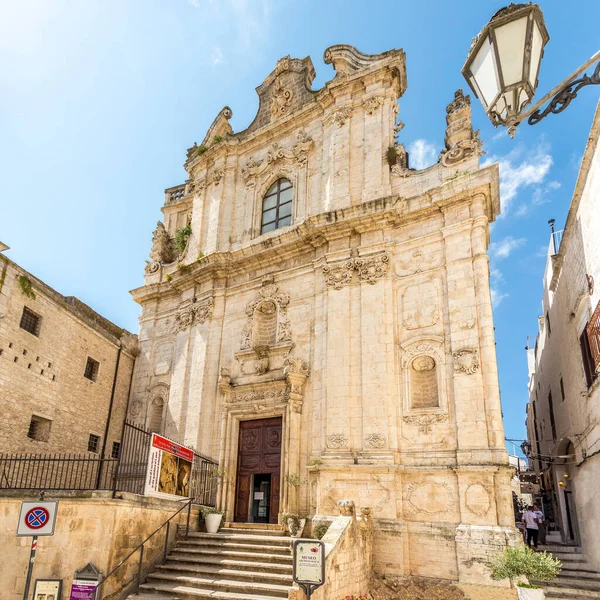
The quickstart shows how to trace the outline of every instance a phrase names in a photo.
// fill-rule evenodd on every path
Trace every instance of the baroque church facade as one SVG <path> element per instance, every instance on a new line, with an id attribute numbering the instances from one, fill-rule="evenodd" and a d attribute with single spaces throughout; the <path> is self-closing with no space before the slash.
<path id="1" fill-rule="evenodd" d="M 401 129 L 398 101 L 406 89 L 405 53 L 400 49 L 368 56 L 345 44 L 327 48 L 323 59 L 335 69 L 335 77 L 318 91 L 311 88 L 315 73 L 311 59 L 282 58 L 257 90 L 260 108 L 246 130 L 233 133 L 228 106 L 218 114 L 201 144 L 189 148 L 185 165 L 189 180 L 165 191 L 164 222 L 158 223 L 143 286 L 131 292 L 143 309 L 129 418 L 218 460 L 224 473 L 217 496 L 227 521 L 278 523 L 285 512 L 324 516 L 337 514 L 337 501 L 351 500 L 373 519 L 373 570 L 379 574 L 429 576 L 468 582 L 486 579 L 484 564 L 491 553 L 517 542 L 501 413 L 489 281 L 489 225 L 500 212 L 497 164 L 480 168 L 481 143 L 471 125 L 470 99 L 459 90 L 447 108 L 445 145 L 436 164 L 423 170 L 411 169 L 405 149 L 396 139 Z"/>

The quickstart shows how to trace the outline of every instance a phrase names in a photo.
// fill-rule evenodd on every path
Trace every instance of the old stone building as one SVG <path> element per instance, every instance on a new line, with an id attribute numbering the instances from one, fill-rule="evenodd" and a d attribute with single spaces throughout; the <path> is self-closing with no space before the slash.
<path id="1" fill-rule="evenodd" d="M 531 449 L 531 465 L 538 474 L 542 488 L 541 499 L 547 519 L 560 533 L 563 543 L 580 546 L 586 561 L 585 570 L 600 570 L 600 541 L 597 531 L 600 509 L 598 498 L 600 491 L 600 364 L 600 247 L 598 242 L 600 185 L 600 104 L 598 104 L 564 229 L 551 235 L 543 284 L 542 313 L 538 320 L 538 333 L 535 344 L 528 351 L 529 373 L 529 402 L 527 406 L 527 428 Z"/>
<path id="2" fill-rule="evenodd" d="M 75 297 L 65 297 L 20 267 L 4 255 L 0 254 L 0 453 L 18 453 L 39 454 L 60 452 L 101 454 L 103 447 L 107 457 L 117 453 L 128 399 L 128 395 L 137 346 L 137 338 L 101 316 Z M 8 248 L 0 243 L 0 252 Z"/>
<path id="3" fill-rule="evenodd" d="M 397 138 L 401 128 L 398 100 L 406 89 L 405 55 L 401 49 L 367 56 L 347 44 L 328 47 L 323 58 L 336 72 L 320 91 L 311 88 L 315 73 L 311 59 L 283 58 L 258 88 L 259 108 L 255 119 L 244 131 L 232 132 L 230 107 L 219 112 L 201 143 L 187 150 L 186 183 L 166 190 L 163 222 L 157 224 L 143 286 L 131 292 L 143 311 L 129 416 L 217 459 L 225 473 L 218 494 L 228 521 L 277 523 L 283 513 L 335 515 L 338 500 L 349 499 L 373 515 L 373 569 L 377 574 L 431 576 L 466 582 L 488 580 L 487 558 L 516 539 L 510 487 L 511 473 L 504 444 L 489 284 L 489 225 L 500 211 L 497 165 L 480 168 L 481 143 L 472 128 L 470 101 L 459 89 L 447 108 L 445 142 L 437 164 L 420 171 L 409 168 L 407 152 Z"/>

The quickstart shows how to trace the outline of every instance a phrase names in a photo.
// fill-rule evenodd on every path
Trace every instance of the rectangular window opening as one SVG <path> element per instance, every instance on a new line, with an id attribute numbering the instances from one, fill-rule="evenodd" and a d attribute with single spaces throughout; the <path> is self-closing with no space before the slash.
<path id="1" fill-rule="evenodd" d="M 84 376 L 90 380 L 96 382 L 99 368 L 99 362 L 88 356 Z"/>
<path id="2" fill-rule="evenodd" d="M 88 452 L 98 453 L 100 438 L 100 437 L 94 434 L 90 434 L 88 442 Z"/>
<path id="3" fill-rule="evenodd" d="M 41 317 L 26 307 L 24 307 L 23 310 L 20 323 L 20 328 L 21 328 L 36 336 L 39 336 L 40 328 Z"/>
<path id="4" fill-rule="evenodd" d="M 36 415 L 32 415 L 28 430 L 27 437 L 36 441 L 47 442 L 49 439 L 51 425 L 52 421 Z"/>
<path id="5" fill-rule="evenodd" d="M 564 403 L 565 399 L 565 394 L 563 378 L 561 375 L 560 380 L 560 387 L 562 400 Z"/>
<path id="6" fill-rule="evenodd" d="M 112 446 L 111 457 L 116 459 L 119 458 L 120 446 L 120 442 L 113 442 Z"/>
<path id="7" fill-rule="evenodd" d="M 592 355 L 587 332 L 587 326 L 585 326 L 579 338 L 582 360 L 587 387 L 590 388 L 596 377 L 595 364 Z"/>

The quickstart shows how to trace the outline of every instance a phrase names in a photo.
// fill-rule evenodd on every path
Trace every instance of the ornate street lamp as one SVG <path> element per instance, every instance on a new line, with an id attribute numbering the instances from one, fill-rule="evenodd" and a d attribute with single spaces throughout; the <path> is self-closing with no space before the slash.
<path id="1" fill-rule="evenodd" d="M 528 458 L 531 452 L 532 446 L 527 440 L 522 442 L 520 446 L 523 453 Z"/>
<path id="2" fill-rule="evenodd" d="M 600 62 L 591 77 L 584 75 L 581 79 L 576 78 L 596 61 L 600 61 L 600 52 L 595 55 L 527 111 L 522 111 L 532 102 L 538 83 L 538 73 L 545 46 L 549 39 L 541 9 L 537 4 L 512 4 L 498 11 L 473 41 L 462 72 L 472 90 L 482 103 L 493 125 L 507 125 L 510 136 L 514 137 L 517 126 L 527 118 L 530 125 L 537 123 L 551 112 L 557 114 L 568 106 L 581 87 L 592 84 L 600 84 Z M 554 97 L 546 109 L 540 113 L 540 108 L 553 96 Z"/>

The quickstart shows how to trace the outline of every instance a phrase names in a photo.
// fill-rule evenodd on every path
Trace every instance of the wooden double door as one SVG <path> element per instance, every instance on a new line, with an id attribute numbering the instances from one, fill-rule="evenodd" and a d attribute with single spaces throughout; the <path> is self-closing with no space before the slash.
<path id="1" fill-rule="evenodd" d="M 235 522 L 252 522 L 277 523 L 279 510 L 282 429 L 282 417 L 273 418 L 240 422 L 237 469 L 235 516 Z"/>

